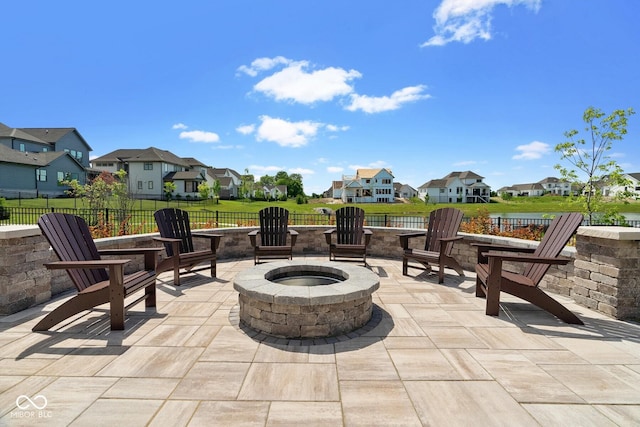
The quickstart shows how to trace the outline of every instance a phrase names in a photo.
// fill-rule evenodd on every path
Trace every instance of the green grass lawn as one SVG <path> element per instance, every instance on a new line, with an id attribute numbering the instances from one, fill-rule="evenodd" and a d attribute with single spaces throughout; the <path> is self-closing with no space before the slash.
<path id="1" fill-rule="evenodd" d="M 484 204 L 427 204 L 423 202 L 411 203 L 381 203 L 361 204 L 367 213 L 376 214 L 409 215 L 424 215 L 437 208 L 448 206 L 452 206 L 462 210 L 466 216 L 477 216 L 479 209 L 486 209 L 490 214 L 509 213 L 538 213 L 580 211 L 580 205 L 570 203 L 568 198 L 557 196 L 544 196 L 540 197 L 523 197 L 505 201 L 499 198 L 493 198 L 492 203 Z M 327 199 L 310 199 L 308 204 L 297 204 L 295 200 L 266 202 L 260 201 L 221 200 L 217 203 L 211 201 L 201 202 L 174 201 L 170 202 L 147 200 L 137 200 L 132 209 L 143 210 L 154 210 L 170 206 L 192 211 L 202 210 L 246 213 L 254 213 L 267 206 L 275 205 L 284 207 L 293 213 L 315 213 L 314 208 L 324 207 L 334 210 L 342 205 L 335 203 L 327 203 Z M 82 208 L 86 207 L 80 199 L 57 198 L 55 199 L 26 199 L 20 200 L 14 199 L 5 201 L 5 206 L 10 207 L 56 208 Z M 620 213 L 640 213 L 640 202 L 634 201 L 627 203 L 614 203 Z"/>

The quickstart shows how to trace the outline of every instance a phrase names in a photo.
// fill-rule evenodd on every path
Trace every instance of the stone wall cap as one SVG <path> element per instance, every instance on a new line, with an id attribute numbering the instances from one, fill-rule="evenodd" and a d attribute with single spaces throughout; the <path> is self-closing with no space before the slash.
<path id="1" fill-rule="evenodd" d="M 41 231 L 37 225 L 7 225 L 5 226 L 0 226 L 0 239 L 7 239 L 27 237 L 36 236 L 41 235 Z"/>
<path id="2" fill-rule="evenodd" d="M 578 228 L 577 234 L 583 236 L 602 238 L 616 240 L 640 240 L 640 228 L 615 226 L 582 226 Z"/>

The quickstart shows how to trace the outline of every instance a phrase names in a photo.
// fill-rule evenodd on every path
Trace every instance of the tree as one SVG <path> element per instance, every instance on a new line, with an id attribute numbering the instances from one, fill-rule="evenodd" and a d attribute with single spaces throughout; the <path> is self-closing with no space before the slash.
<path id="1" fill-rule="evenodd" d="M 163 191 L 165 196 L 165 200 L 169 201 L 172 199 L 173 195 L 177 188 L 176 184 L 173 182 L 168 181 L 164 183 Z"/>
<path id="2" fill-rule="evenodd" d="M 219 199 L 221 190 L 221 186 L 220 182 L 217 178 L 213 183 L 211 188 L 211 192 L 212 192 L 217 204 L 219 203 Z"/>
<path id="3" fill-rule="evenodd" d="M 200 184 L 199 184 L 197 188 L 199 194 L 201 199 L 202 199 L 206 202 L 209 198 L 210 197 L 211 189 L 207 184 L 208 183 L 204 182 Z"/>
<path id="4" fill-rule="evenodd" d="M 241 184 L 240 189 L 242 198 L 245 199 L 249 198 L 251 194 L 251 190 L 253 189 L 255 180 L 254 175 L 250 174 L 248 168 L 245 168 L 245 173 L 241 178 Z"/>
<path id="5" fill-rule="evenodd" d="M 604 202 L 602 188 L 609 185 L 624 186 L 628 184 L 619 165 L 607 153 L 612 149 L 614 141 L 621 141 L 627 132 L 627 122 L 629 117 L 635 113 L 631 108 L 624 110 L 615 110 L 608 116 L 598 108 L 590 107 L 584 111 L 583 120 L 586 125 L 585 130 L 586 138 L 581 138 L 578 130 L 571 130 L 564 133 L 566 141 L 556 145 L 555 151 L 561 154 L 560 160 L 568 162 L 572 166 L 566 167 L 560 164 L 554 166 L 559 171 L 563 179 L 569 182 L 579 190 L 570 197 L 582 205 L 583 213 L 587 215 L 590 225 L 595 219 L 607 223 L 613 223 L 624 218 Z M 621 192 L 613 196 L 617 198 L 626 198 L 628 194 Z"/>

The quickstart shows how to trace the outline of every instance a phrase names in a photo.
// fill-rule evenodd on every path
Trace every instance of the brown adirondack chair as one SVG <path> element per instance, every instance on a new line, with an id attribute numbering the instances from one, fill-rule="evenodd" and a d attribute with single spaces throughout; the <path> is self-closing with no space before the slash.
<path id="1" fill-rule="evenodd" d="M 106 303 L 110 303 L 110 312 L 111 330 L 124 330 L 125 309 L 145 299 L 146 307 L 156 307 L 156 281 L 155 264 L 161 248 L 146 248 L 98 250 L 84 219 L 75 215 L 59 213 L 50 213 L 41 216 L 38 221 L 39 228 L 61 261 L 44 264 L 48 269 L 66 269 L 78 293 L 53 310 L 33 327 L 33 331 L 45 331 L 74 315 Z M 129 274 L 124 274 L 124 265 L 131 260 L 125 259 L 101 259 L 101 255 L 135 255 L 144 254 L 144 270 Z M 144 294 L 136 299 L 125 307 L 125 298 L 144 288 Z"/>
<path id="2" fill-rule="evenodd" d="M 354 258 L 362 258 L 365 266 L 367 265 L 366 258 L 367 250 L 372 234 L 372 230 L 364 228 L 365 217 L 365 213 L 363 209 L 356 207 L 343 207 L 336 210 L 335 214 L 336 220 L 336 227 L 328 230 L 324 232 L 326 241 L 329 246 L 330 255 L 329 253 L 330 260 L 336 260 L 337 257 Z M 333 240 L 333 235 L 337 236 L 335 242 Z"/>
<path id="3" fill-rule="evenodd" d="M 251 245 L 254 249 L 254 264 L 258 264 L 261 258 L 270 259 L 292 259 L 293 248 L 296 242 L 298 232 L 288 228 L 289 211 L 280 207 L 268 207 L 259 211 L 259 218 L 260 228 L 252 231 L 248 233 Z M 257 238 L 259 235 L 260 238 L 259 243 Z"/>
<path id="4" fill-rule="evenodd" d="M 525 300 L 549 312 L 565 322 L 572 324 L 584 324 L 578 317 L 561 304 L 539 288 L 539 284 L 551 265 L 558 264 L 566 264 L 571 260 L 559 255 L 583 220 L 582 213 L 569 213 L 558 216 L 552 221 L 539 245 L 533 250 L 488 244 L 474 244 L 478 249 L 478 263 L 475 270 L 477 275 L 476 290 L 476 297 L 486 297 L 486 314 L 494 316 L 499 315 L 500 291 L 505 292 Z M 524 269 L 521 274 L 509 272 L 502 269 L 502 263 L 507 262 L 524 263 Z"/>
<path id="5" fill-rule="evenodd" d="M 411 267 L 430 271 L 433 264 L 438 265 L 438 283 L 444 283 L 444 267 L 453 268 L 460 276 L 464 276 L 463 269 L 451 255 L 454 242 L 463 238 L 457 235 L 463 216 L 463 211 L 453 208 L 442 208 L 430 212 L 427 231 L 404 233 L 399 235 L 400 243 L 403 250 L 403 264 L 402 275 L 408 275 L 409 261 L 421 264 L 418 268 L 412 263 Z M 426 237 L 424 249 L 410 249 L 410 239 L 418 237 Z"/>
<path id="6" fill-rule="evenodd" d="M 166 271 L 173 270 L 174 274 L 174 282 L 175 286 L 180 286 L 180 268 L 189 271 L 198 271 L 207 267 L 195 269 L 198 264 L 209 263 L 211 276 L 216 278 L 216 263 L 217 257 L 216 252 L 222 235 L 203 233 L 191 233 L 188 212 L 180 209 L 172 208 L 165 208 L 155 211 L 154 216 L 161 237 L 157 237 L 154 239 L 163 243 L 168 257 L 159 262 L 156 269 L 159 274 Z M 209 239 L 210 244 L 208 249 L 200 250 L 194 250 L 193 238 Z"/>

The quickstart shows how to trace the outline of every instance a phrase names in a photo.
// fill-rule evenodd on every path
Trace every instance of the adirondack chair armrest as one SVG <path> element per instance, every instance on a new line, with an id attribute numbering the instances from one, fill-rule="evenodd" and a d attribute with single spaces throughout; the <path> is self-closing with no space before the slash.
<path id="1" fill-rule="evenodd" d="M 399 234 L 398 236 L 400 240 L 400 244 L 403 250 L 408 250 L 409 248 L 409 243 L 410 239 L 418 237 L 426 237 L 427 233 L 425 232 L 419 231 L 421 232 L 412 232 Z"/>
<path id="2" fill-rule="evenodd" d="M 174 238 L 158 237 L 154 237 L 153 240 L 161 242 L 166 244 L 170 244 L 171 246 L 172 253 L 176 255 L 180 253 L 180 246 L 181 240 L 179 239 Z"/>
<path id="3" fill-rule="evenodd" d="M 295 246 L 296 241 L 299 233 L 295 230 L 287 229 L 289 230 L 287 230 L 290 236 L 291 241 L 291 245 L 292 247 Z"/>
<path id="4" fill-rule="evenodd" d="M 257 244 L 257 236 L 260 232 L 260 230 L 258 229 L 256 229 L 249 232 L 248 235 L 250 239 L 250 245 L 253 247 L 259 246 Z"/>
<path id="5" fill-rule="evenodd" d="M 219 234 L 199 233 L 192 233 L 191 236 L 195 238 L 198 238 L 209 239 L 211 244 L 211 248 L 212 252 L 216 251 L 219 245 L 220 241 L 223 236 Z"/>
<path id="6" fill-rule="evenodd" d="M 370 242 L 371 238 L 373 234 L 373 231 L 365 228 L 363 230 L 365 238 L 365 246 L 368 246 Z"/>
<path id="7" fill-rule="evenodd" d="M 512 252 L 519 253 L 531 253 L 535 252 L 535 248 L 528 248 L 511 246 L 507 245 L 487 243 L 471 243 L 471 246 L 477 248 L 477 264 L 487 264 L 487 258 L 484 254 L 490 251 Z"/>
<path id="8" fill-rule="evenodd" d="M 533 263 L 538 263 L 560 265 L 565 265 L 569 263 L 572 259 L 565 257 L 546 257 L 532 256 L 528 254 L 518 254 L 510 253 L 502 251 L 489 251 L 482 254 L 489 259 L 494 258 L 498 258 L 504 261 L 518 262 Z"/>
<path id="9" fill-rule="evenodd" d="M 98 260 L 76 261 L 57 261 L 46 263 L 44 263 L 44 266 L 49 269 L 89 269 L 108 268 L 111 266 L 122 266 L 126 264 L 132 260 L 128 259 L 112 259 L 110 260 Z"/>
<path id="10" fill-rule="evenodd" d="M 145 270 L 155 270 L 157 262 L 157 257 L 159 253 L 164 248 L 156 247 L 150 248 L 126 248 L 108 249 L 104 249 L 98 250 L 100 255 L 111 256 L 134 255 L 144 255 L 144 262 Z"/>
<path id="11" fill-rule="evenodd" d="M 332 229 L 326 230 L 324 233 L 326 241 L 326 243 L 330 245 L 332 240 L 332 234 L 338 231 L 336 230 L 338 229 L 333 228 Z"/>

